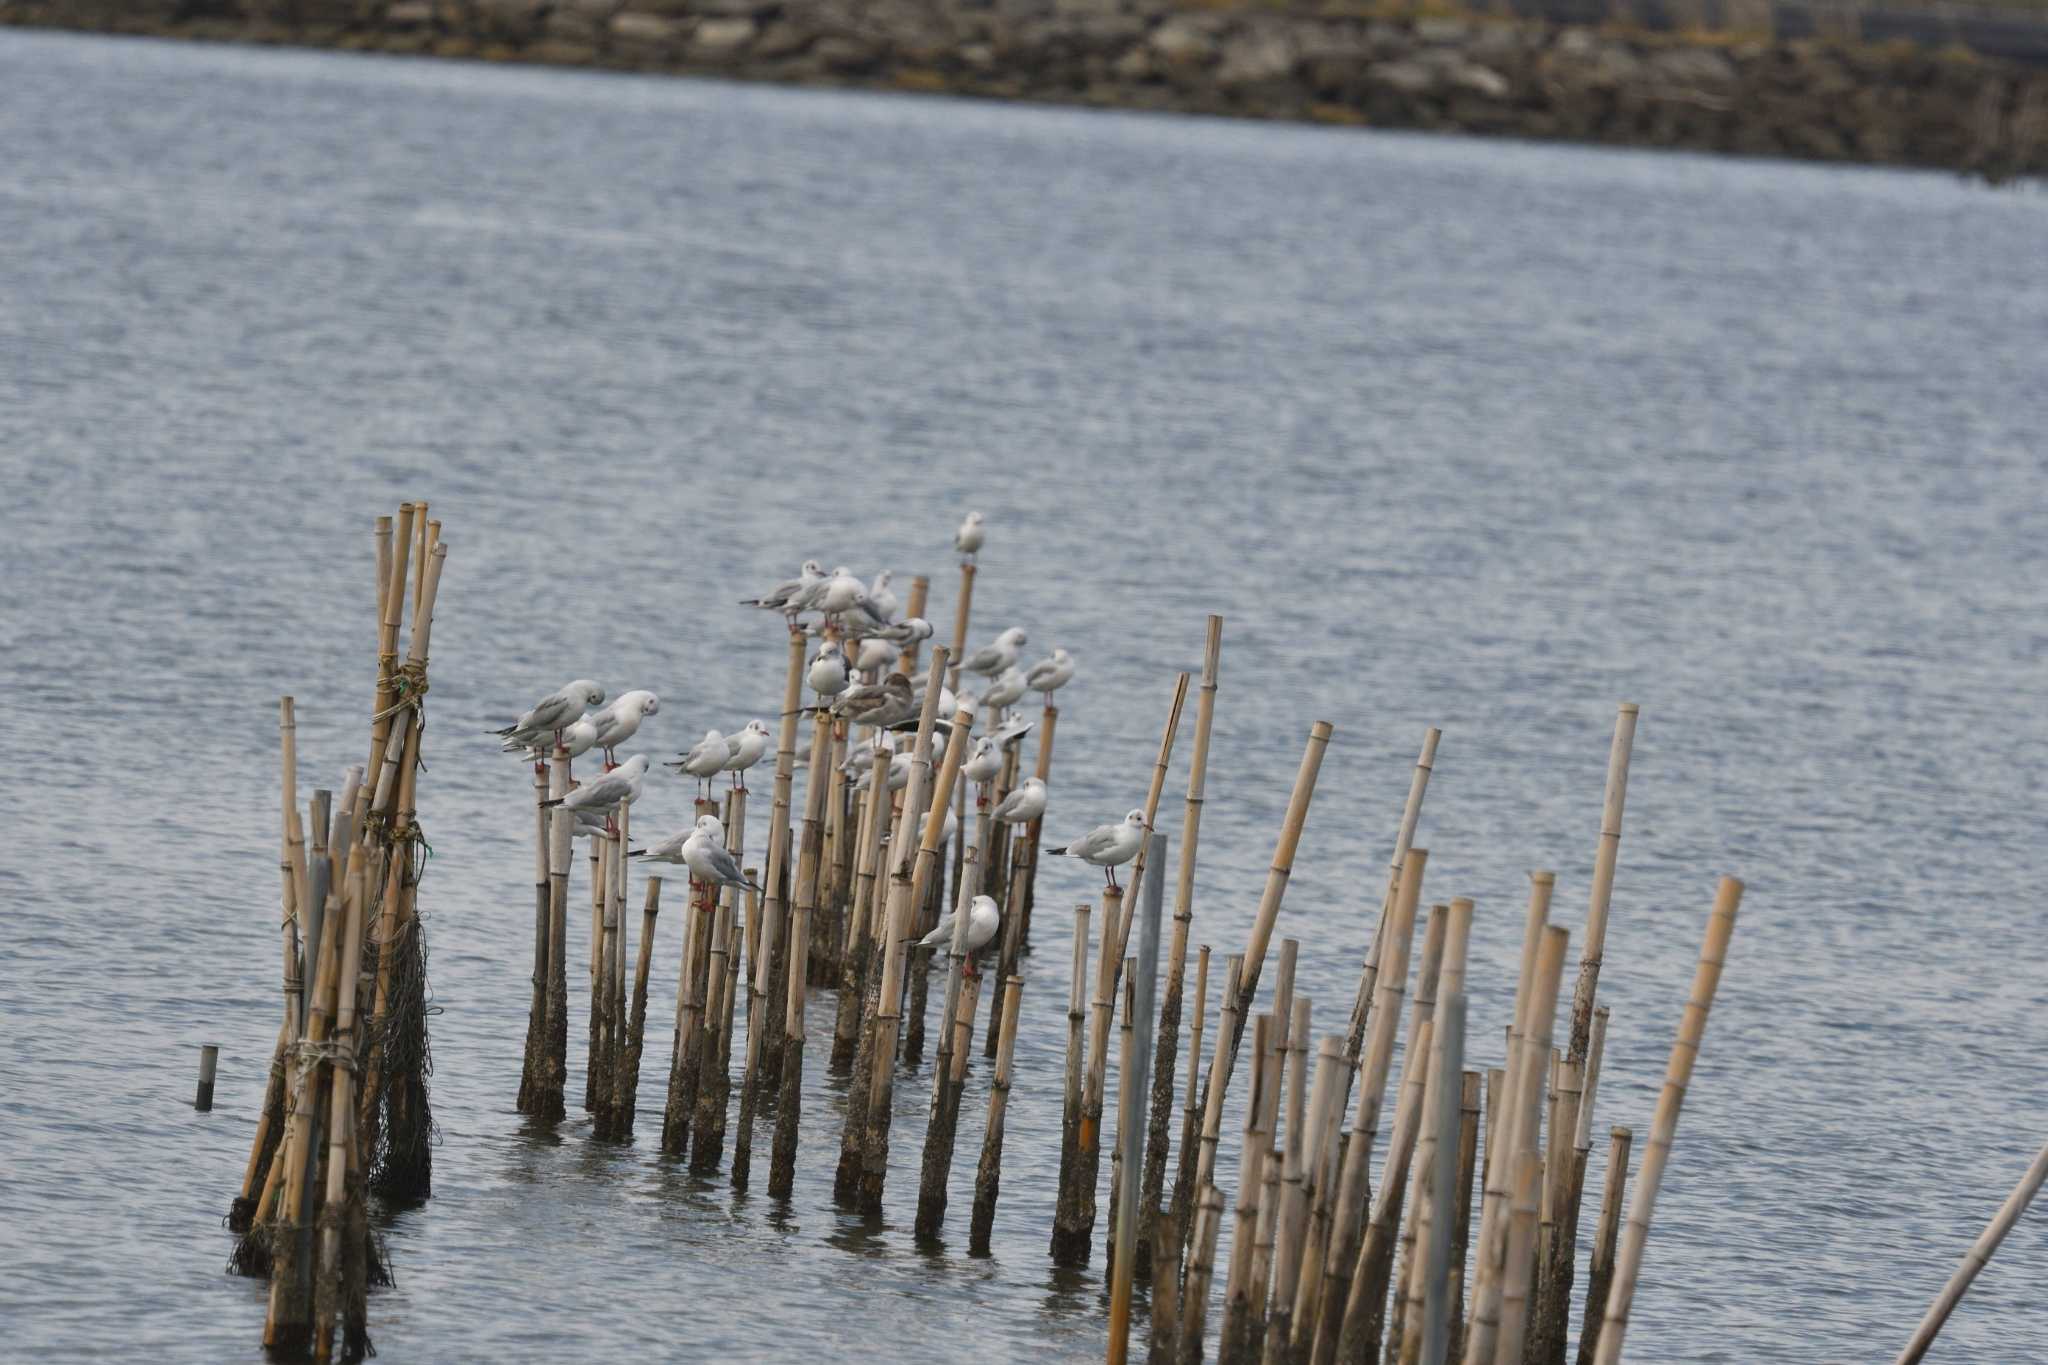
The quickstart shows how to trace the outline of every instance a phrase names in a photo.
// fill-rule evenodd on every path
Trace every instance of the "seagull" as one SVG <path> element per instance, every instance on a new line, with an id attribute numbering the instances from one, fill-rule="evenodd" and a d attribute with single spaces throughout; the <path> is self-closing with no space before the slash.
<path id="1" fill-rule="evenodd" d="M 781 611 L 793 617 L 802 607 L 792 604 L 808 596 L 823 577 L 823 569 L 817 561 L 809 560 L 804 563 L 799 577 L 782 582 L 761 597 L 754 599 L 743 599 L 740 604 L 764 609 Z"/>
<path id="2" fill-rule="evenodd" d="M 901 658 L 902 646 L 880 635 L 870 635 L 860 641 L 853 662 L 855 669 L 862 672 L 872 673 L 891 668 Z"/>
<path id="3" fill-rule="evenodd" d="M 955 550 L 971 560 L 983 545 L 985 537 L 983 514 L 978 511 L 970 511 L 956 531 L 954 540 Z"/>
<path id="4" fill-rule="evenodd" d="M 858 599 L 865 597 L 865 586 L 845 565 L 834 567 L 830 576 L 811 593 L 808 605 L 826 615 L 838 615 L 853 609 Z"/>
<path id="5" fill-rule="evenodd" d="M 1026 690 L 1025 676 L 1016 667 L 1010 667 L 1002 672 L 982 693 L 980 700 L 983 705 L 993 708 L 1005 708 L 1020 700 Z"/>
<path id="6" fill-rule="evenodd" d="M 721 770 L 735 774 L 733 781 L 736 789 L 745 790 L 743 773 L 761 760 L 771 744 L 770 733 L 764 721 L 755 718 L 738 734 L 726 737 L 728 756 Z"/>
<path id="7" fill-rule="evenodd" d="M 1008 824 L 1027 824 L 1042 818 L 1046 805 L 1046 786 L 1043 780 L 1035 777 L 1028 778 L 999 802 L 992 813 L 993 818 Z"/>
<path id="8" fill-rule="evenodd" d="M 1010 720 L 996 729 L 988 736 L 998 748 L 1006 748 L 1013 744 L 1032 728 L 1034 722 L 1020 718 Z"/>
<path id="9" fill-rule="evenodd" d="M 1049 853 L 1075 857 L 1085 862 L 1104 868 L 1108 887 L 1114 889 L 1117 885 L 1113 871 L 1114 867 L 1130 861 L 1135 857 L 1143 843 L 1147 826 L 1143 809 L 1131 810 L 1121 823 L 1102 826 L 1067 844 L 1049 849 Z"/>
<path id="10" fill-rule="evenodd" d="M 572 830 L 572 838 L 581 838 L 594 835 L 606 835 L 610 833 L 608 818 L 604 815 L 593 811 L 578 810 L 572 813 L 576 824 Z"/>
<path id="11" fill-rule="evenodd" d="M 1065 648 L 1055 647 L 1051 656 L 1032 664 L 1025 674 L 1025 683 L 1029 689 L 1041 693 L 1046 703 L 1050 706 L 1050 694 L 1062 687 L 1074 677 L 1075 667 L 1073 658 Z"/>
<path id="12" fill-rule="evenodd" d="M 855 724 L 885 726 L 897 723 L 907 716 L 915 716 L 917 712 L 910 680 L 898 674 L 890 674 L 878 683 L 856 685 L 843 692 L 832 702 L 831 709 L 834 714 Z"/>
<path id="13" fill-rule="evenodd" d="M 614 765 L 614 752 L 616 747 L 635 734 L 644 716 L 658 713 L 658 697 L 652 691 L 634 690 L 623 694 L 612 704 L 589 718 L 596 731 L 594 745 L 604 751 L 608 765 Z"/>
<path id="14" fill-rule="evenodd" d="M 595 746 L 598 732 L 594 716 L 585 716 L 559 732 L 558 744 L 570 759 L 580 756 Z"/>
<path id="15" fill-rule="evenodd" d="M 837 640 L 829 640 L 811 661 L 807 674 L 807 681 L 810 687 L 821 696 L 832 696 L 846 691 L 850 681 L 848 665 L 844 652 Z"/>
<path id="16" fill-rule="evenodd" d="M 893 579 L 893 572 L 885 569 L 878 574 L 867 591 L 870 609 L 885 622 L 893 619 L 900 608 L 900 601 L 890 586 Z"/>
<path id="17" fill-rule="evenodd" d="M 706 731 L 702 740 L 688 751 L 679 762 L 673 762 L 668 765 L 697 778 L 699 783 L 700 798 L 704 793 L 706 784 L 722 771 L 731 754 L 725 738 L 716 728 Z"/>
<path id="18" fill-rule="evenodd" d="M 610 814 L 622 804 L 630 804 L 638 799 L 649 763 L 645 755 L 635 755 L 623 764 L 579 787 L 563 798 L 543 802 L 543 806 L 558 806 L 572 813 L 588 812 Z"/>
<path id="19" fill-rule="evenodd" d="M 961 776 L 974 783 L 983 784 L 993 781 L 1002 769 L 1003 759 L 1000 749 L 990 737 L 984 736 L 976 741 L 972 754 L 962 763 Z"/>
<path id="20" fill-rule="evenodd" d="M 680 848 L 681 859 L 688 867 L 696 880 L 714 888 L 729 886 L 752 889 L 736 859 L 723 845 L 723 829 L 718 818 L 707 814 L 699 817 L 693 829 Z"/>
<path id="21" fill-rule="evenodd" d="M 933 626 L 926 618 L 912 617 L 900 622 L 889 623 L 873 633 L 900 645 L 931 638 L 934 632 Z"/>
<path id="22" fill-rule="evenodd" d="M 885 781 L 887 790 L 893 793 L 902 790 L 907 783 L 912 765 L 913 755 L 907 750 L 893 754 L 890 760 Z M 866 791 L 871 789 L 874 773 L 871 759 L 870 765 L 855 785 L 856 790 Z"/>
<path id="23" fill-rule="evenodd" d="M 557 732 L 582 714 L 584 706 L 600 705 L 605 699 L 604 689 L 592 680 L 578 678 L 538 702 L 513 725 L 489 732 L 509 742 L 517 740 L 517 748 L 532 748 L 547 734 Z"/>
<path id="24" fill-rule="evenodd" d="M 968 975 L 978 975 L 973 964 L 974 954 L 994 940 L 1000 924 L 1000 918 L 995 900 L 988 895 L 977 895 L 971 901 L 967 918 L 964 972 Z M 955 938 L 957 911 L 950 908 L 939 920 L 933 930 L 920 941 L 920 946 L 936 949 L 944 948 L 950 953 Z"/>
<path id="25" fill-rule="evenodd" d="M 695 831 L 696 826 L 693 824 L 644 849 L 629 850 L 628 857 L 644 858 L 648 863 L 684 864 L 682 850 L 686 841 Z"/>
<path id="26" fill-rule="evenodd" d="M 974 652 L 960 662 L 961 670 L 992 678 L 1015 665 L 1020 649 L 1027 641 L 1026 633 L 1020 628 L 1012 627 L 998 635 L 993 643 Z"/>

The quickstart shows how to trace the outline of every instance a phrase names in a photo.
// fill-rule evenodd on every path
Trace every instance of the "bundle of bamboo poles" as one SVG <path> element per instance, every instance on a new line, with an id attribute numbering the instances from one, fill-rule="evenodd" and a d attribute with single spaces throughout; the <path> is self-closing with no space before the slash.
<path id="1" fill-rule="evenodd" d="M 408 503 L 376 522 L 377 664 L 368 763 L 350 770 L 338 800 L 322 788 L 310 800 L 310 849 L 298 808 L 295 699 L 281 699 L 284 1014 L 255 1140 L 228 1223 L 240 1236 L 230 1267 L 271 1279 L 264 1342 L 277 1355 L 356 1359 L 369 1351 L 365 1289 L 388 1279 L 368 1228 L 366 1196 L 372 1190 L 390 1199 L 422 1199 L 430 1190 L 432 1121 L 427 1102 L 425 959 L 416 895 L 427 847 L 415 816 L 428 684 L 428 651 L 435 600 L 447 549 L 425 505 Z M 411 628 L 402 658 L 400 627 L 409 610 Z"/>

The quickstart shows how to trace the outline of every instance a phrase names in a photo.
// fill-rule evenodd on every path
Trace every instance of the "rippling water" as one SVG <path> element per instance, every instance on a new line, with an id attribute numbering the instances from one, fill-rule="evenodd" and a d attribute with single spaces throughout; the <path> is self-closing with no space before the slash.
<path id="1" fill-rule="evenodd" d="M 974 635 L 1018 622 L 1082 660 L 1063 709 L 1052 834 L 1116 816 L 1140 795 L 1175 670 L 1198 666 L 1204 612 L 1228 618 L 1195 930 L 1222 953 L 1240 948 L 1309 723 L 1337 725 L 1284 915 L 1321 1033 L 1342 1024 L 1421 730 L 1446 729 L 1423 826 L 1431 899 L 1475 895 L 1474 1039 L 1496 1040 L 1511 990 L 1526 868 L 1557 868 L 1559 920 L 1580 929 L 1614 701 L 1643 704 L 1603 994 L 1615 1013 L 1597 1117 L 1645 1131 L 1717 875 L 1750 885 L 1654 1232 L 1629 1345 L 1639 1360 L 1860 1361 L 1892 1352 L 2048 1129 L 2041 1069 L 2047 744 L 2043 707 L 2045 200 L 1921 175 L 5 32 L 0 39 L 0 468 L 6 483 L 0 647 L 11 784 L 0 952 L 0 1314 L 12 1353 L 254 1359 L 261 1288 L 220 1273 L 276 1013 L 274 698 L 297 694 L 307 788 L 360 757 L 371 670 L 370 518 L 407 495 L 430 498 L 448 538 L 422 817 L 437 852 L 423 890 L 432 950 L 436 1198 L 383 1221 L 400 1282 L 371 1303 L 384 1360 L 763 1357 L 861 1347 L 903 1359 L 1088 1357 L 1102 1347 L 1101 1284 L 1048 1267 L 1066 971 L 1059 906 L 1092 893 L 1087 869 L 1045 868 L 994 1257 L 968 1258 L 963 1231 L 987 1068 L 970 1083 L 946 1246 L 919 1250 L 909 1233 L 925 1080 L 904 1082 L 886 1219 L 866 1225 L 831 1206 L 839 1091 L 813 1059 L 795 1196 L 786 1206 L 673 1172 L 652 1154 L 668 1029 L 650 1049 L 635 1147 L 596 1146 L 581 1115 L 549 1132 L 515 1115 L 530 941 L 527 773 L 475 733 L 573 674 L 661 691 L 652 752 L 774 707 L 784 649 L 774 624 L 726 604 L 810 556 L 935 575 L 934 615 L 951 619 L 950 527 L 969 504 L 990 514 Z M 2036 1211 L 1947 1328 L 1941 1360 L 2048 1358 L 2048 1220 Z M 196 1045 L 223 1044 L 217 1111 L 188 1110 Z M 668 782 L 642 803 L 642 826 L 681 822 L 687 792 Z M 658 942 L 653 1017 L 672 1009 L 674 941 Z"/>

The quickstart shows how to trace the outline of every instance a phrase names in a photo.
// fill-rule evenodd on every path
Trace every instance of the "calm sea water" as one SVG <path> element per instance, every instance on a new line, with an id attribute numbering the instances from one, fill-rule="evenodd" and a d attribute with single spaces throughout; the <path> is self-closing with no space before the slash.
<path id="1" fill-rule="evenodd" d="M 371 1303 L 385 1361 L 768 1358 L 860 1347 L 903 1360 L 1088 1358 L 1103 1345 L 1102 1285 L 1048 1266 L 1066 970 L 1062 906 L 1093 894 L 1086 868 L 1045 868 L 994 1257 L 969 1258 L 963 1230 L 988 1074 L 976 1064 L 944 1248 L 909 1235 L 926 1080 L 904 1081 L 887 1217 L 870 1225 L 831 1206 L 839 1089 L 813 1064 L 795 1197 L 785 1205 L 674 1171 L 652 1154 L 668 1028 L 650 1048 L 635 1146 L 595 1145 L 582 1114 L 549 1131 L 515 1115 L 530 949 L 528 773 L 478 734 L 571 675 L 662 693 L 640 746 L 659 756 L 777 705 L 783 646 L 773 622 L 729 605 L 809 557 L 934 575 L 934 616 L 951 619 L 950 528 L 969 505 L 990 516 L 974 636 L 1014 623 L 1081 659 L 1061 723 L 1052 835 L 1116 817 L 1140 796 L 1175 671 L 1198 666 L 1204 613 L 1228 621 L 1195 928 L 1220 954 L 1241 948 L 1304 735 L 1318 717 L 1337 726 L 1284 914 L 1319 1034 L 1342 1026 L 1421 731 L 1446 730 L 1423 824 L 1431 899 L 1474 895 L 1473 1038 L 1492 1060 L 1511 988 L 1527 868 L 1559 871 L 1558 920 L 1580 930 L 1614 702 L 1643 704 L 1603 993 L 1614 1014 L 1597 1119 L 1645 1130 L 1718 875 L 1750 885 L 1653 1234 L 1629 1346 L 1641 1361 L 1869 1361 L 1892 1352 L 2043 1138 L 2048 728 L 2043 699 L 2048 200 L 1920 175 L 7 32 L 0 36 L 0 658 L 10 783 L 0 944 L 0 1325 L 21 1358 L 255 1359 L 261 1287 L 220 1273 L 276 1015 L 275 697 L 297 694 L 307 789 L 360 758 L 371 671 L 371 517 L 425 496 L 452 545 L 437 622 L 425 822 L 438 1148 L 433 1202 L 382 1220 L 400 1282 Z M 2048 1216 L 2021 1225 L 1947 1330 L 1941 1360 L 2048 1359 Z M 223 1045 L 217 1111 L 188 1109 L 199 1043 Z M 635 824 L 681 823 L 687 789 L 653 786 Z M 674 941 L 658 941 L 653 1017 L 672 1010 Z M 1180 825 L 1177 764 L 1161 825 Z"/>

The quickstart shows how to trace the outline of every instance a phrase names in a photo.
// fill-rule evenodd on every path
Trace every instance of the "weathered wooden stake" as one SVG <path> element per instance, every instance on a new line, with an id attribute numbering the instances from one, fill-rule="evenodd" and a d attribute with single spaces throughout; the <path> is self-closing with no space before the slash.
<path id="1" fill-rule="evenodd" d="M 970 1255 L 988 1256 L 994 1215 L 1000 1188 L 1002 1152 L 1023 980 L 1014 974 L 1005 980 L 1000 1044 L 992 1083 L 983 1145 L 975 1183 L 975 1195 L 970 1227 Z"/>
<path id="2" fill-rule="evenodd" d="M 1611 1283 L 1623 1212 L 1632 1137 L 1632 1129 L 1617 1125 L 1611 1129 L 1605 1191 L 1590 1261 L 1584 1317 L 1577 1355 L 1578 1365 L 1593 1365 Z"/>

